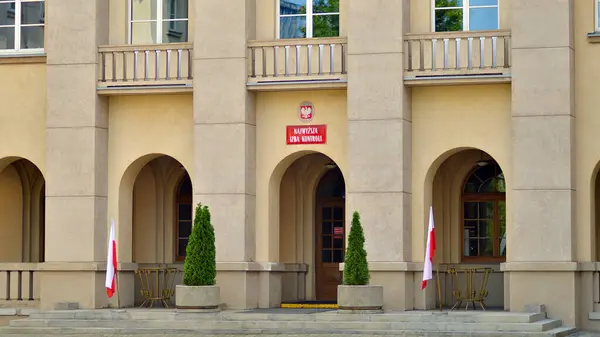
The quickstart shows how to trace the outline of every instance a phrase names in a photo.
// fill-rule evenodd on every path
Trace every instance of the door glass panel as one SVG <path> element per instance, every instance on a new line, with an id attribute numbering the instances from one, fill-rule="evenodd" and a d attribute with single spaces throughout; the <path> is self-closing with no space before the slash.
<path id="1" fill-rule="evenodd" d="M 330 220 L 331 218 L 332 213 L 332 209 L 328 207 L 323 207 L 322 210 L 322 219 L 323 221 Z"/>
<path id="2" fill-rule="evenodd" d="M 322 234 L 332 234 L 332 223 L 329 221 L 323 221 L 322 226 Z"/>
<path id="3" fill-rule="evenodd" d="M 330 250 L 322 250 L 322 262 L 325 263 L 330 263 L 332 260 L 332 251 Z"/>
<path id="4" fill-rule="evenodd" d="M 337 238 L 332 241 L 334 241 L 333 248 L 338 249 L 343 249 L 344 244 L 344 240 L 341 238 L 337 239 Z"/>
<path id="5" fill-rule="evenodd" d="M 335 250 L 333 256 L 333 262 L 336 263 L 340 263 L 344 262 L 344 255 L 342 250 Z"/>
<path id="6" fill-rule="evenodd" d="M 500 256 L 506 256 L 506 205 L 505 201 L 499 201 L 498 204 L 499 231 L 499 250 Z"/>
<path id="7" fill-rule="evenodd" d="M 333 218 L 336 220 L 342 220 L 343 218 L 343 208 L 339 207 L 334 207 L 333 210 Z"/>
<path id="8" fill-rule="evenodd" d="M 323 235 L 322 238 L 322 248 L 328 248 L 328 249 L 332 248 L 331 236 Z"/>

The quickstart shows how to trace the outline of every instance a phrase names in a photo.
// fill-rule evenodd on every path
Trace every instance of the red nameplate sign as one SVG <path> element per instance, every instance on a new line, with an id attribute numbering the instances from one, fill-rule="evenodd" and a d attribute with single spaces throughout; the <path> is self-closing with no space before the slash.
<path id="1" fill-rule="evenodd" d="M 288 145 L 307 144 L 326 144 L 326 133 L 327 125 L 307 125 L 303 126 L 286 126 L 286 141 Z"/>

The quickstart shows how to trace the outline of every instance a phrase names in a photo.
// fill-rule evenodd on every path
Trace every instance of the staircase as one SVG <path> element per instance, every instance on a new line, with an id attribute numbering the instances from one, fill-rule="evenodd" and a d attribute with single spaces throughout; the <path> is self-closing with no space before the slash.
<path id="1" fill-rule="evenodd" d="M 162 334 L 251 335 L 265 335 L 292 334 L 300 336 L 317 335 L 353 335 L 362 334 L 372 336 L 378 335 L 411 337 L 444 336 L 532 336 L 539 337 L 554 336 L 558 337 L 569 336 L 576 333 L 576 328 L 563 326 L 560 320 L 548 319 L 545 313 L 531 313 L 456 311 L 450 312 L 428 311 L 393 312 L 379 314 L 339 314 L 337 310 L 315 309 L 262 309 L 242 311 L 226 311 L 212 314 L 160 309 L 151 310 L 137 309 L 103 310 L 74 310 L 31 313 L 30 318 L 13 320 L 8 327 L 0 328 L 0 336 L 12 334 L 21 335 L 120 334 L 156 335 Z"/>

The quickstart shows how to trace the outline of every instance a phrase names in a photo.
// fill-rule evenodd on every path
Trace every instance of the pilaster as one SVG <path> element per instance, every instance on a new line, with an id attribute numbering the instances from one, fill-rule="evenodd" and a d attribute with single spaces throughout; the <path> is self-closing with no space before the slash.
<path id="1" fill-rule="evenodd" d="M 406 284 L 406 290 L 412 288 L 412 282 L 398 282 L 405 279 L 405 272 L 374 268 L 379 263 L 411 261 L 411 217 L 410 213 L 411 193 L 411 128 L 410 93 L 403 84 L 403 34 L 408 30 L 409 0 L 348 0 L 348 131 L 347 220 L 355 210 L 360 212 L 365 234 L 368 259 L 372 267 L 372 283 L 383 284 L 385 297 L 384 309 L 403 309 L 412 305 L 412 299 L 407 298 L 406 291 L 398 291 L 398 284 Z"/>
<path id="2" fill-rule="evenodd" d="M 575 193 L 574 128 L 573 0 L 530 0 L 525 1 L 511 1 L 512 39 L 512 145 L 513 156 L 512 199 L 511 204 L 513 217 L 508 229 L 507 263 L 503 268 L 508 273 L 510 310 L 521 310 L 525 304 L 534 303 L 545 304 L 550 317 L 558 317 L 568 324 L 574 324 L 577 297 L 575 286 L 576 276 L 570 265 L 574 258 Z M 559 291 L 541 291 L 540 284 L 548 285 L 547 279 L 551 279 Z M 544 263 L 552 267 L 541 268 L 535 267 Z"/>
<path id="3" fill-rule="evenodd" d="M 194 201 L 210 206 L 212 219 L 215 229 L 218 262 L 241 263 L 255 259 L 255 165 L 256 151 L 254 96 L 246 90 L 247 78 L 246 41 L 253 38 L 255 29 L 255 0 L 239 1 L 199 0 L 192 3 L 194 21 L 194 168 L 193 173 Z M 227 306 L 231 308 L 257 307 L 257 302 L 253 297 L 258 291 L 256 284 L 244 269 L 237 271 L 222 272 L 218 278 L 222 285 L 222 293 L 230 292 L 240 295 L 228 300 Z"/>
<path id="4" fill-rule="evenodd" d="M 47 92 L 46 147 L 47 158 L 46 179 L 46 245 L 45 260 L 50 263 L 91 263 L 105 260 L 107 245 L 107 180 L 108 120 L 107 101 L 96 94 L 97 74 L 97 46 L 108 42 L 108 2 L 104 0 L 47 0 L 46 50 L 47 56 Z M 43 272 L 41 284 L 41 309 L 51 309 L 59 301 L 79 302 L 79 308 L 98 308 L 106 306 L 103 273 L 93 268 L 67 272 L 60 268 Z"/>

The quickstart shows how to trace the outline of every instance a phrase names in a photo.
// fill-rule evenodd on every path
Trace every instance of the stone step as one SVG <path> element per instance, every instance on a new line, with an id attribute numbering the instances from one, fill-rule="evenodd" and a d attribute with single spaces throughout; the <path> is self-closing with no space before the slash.
<path id="1" fill-rule="evenodd" d="M 424 321 L 385 322 L 371 321 L 270 321 L 266 320 L 258 321 L 212 320 L 72 320 L 23 319 L 11 321 L 10 327 L 46 327 L 69 328 L 112 328 L 179 329 L 202 330 L 244 330 L 248 329 L 269 331 L 274 330 L 329 331 L 344 331 L 348 330 L 359 331 L 407 330 L 426 331 L 461 331 L 465 332 L 488 331 L 523 332 L 542 332 L 557 328 L 563 324 L 560 320 L 546 319 L 530 323 L 479 323 Z"/>
<path id="2" fill-rule="evenodd" d="M 312 337 L 338 335 L 342 336 L 351 334 L 355 337 L 370 336 L 426 337 L 466 336 L 477 337 L 563 337 L 568 336 L 576 332 L 575 328 L 562 327 L 542 332 L 483 331 L 466 332 L 462 331 L 432 331 L 372 330 L 367 332 L 363 330 L 347 330 L 343 331 L 333 330 L 315 331 L 289 330 L 269 330 L 255 329 L 233 330 L 212 330 L 172 329 L 163 328 L 159 329 L 137 328 L 100 328 L 96 327 L 64 328 L 6 327 L 8 328 L 0 328 L 0 336 L 17 335 L 59 335 L 64 336 L 80 334 L 85 336 L 134 335 L 146 336 L 169 335 L 218 336 L 228 335 L 232 336 L 255 335 L 260 335 L 265 337 L 282 335 L 299 337 L 308 336 Z"/>
<path id="3" fill-rule="evenodd" d="M 385 322 L 429 322 L 480 323 L 530 323 L 545 319 L 546 315 L 542 313 L 490 312 L 475 312 L 455 311 L 451 312 L 419 311 L 391 312 L 380 314 L 341 314 L 334 310 L 309 314 L 285 313 L 259 313 L 252 311 L 237 311 L 216 313 L 212 314 L 170 310 L 137 310 L 87 310 L 36 312 L 29 314 L 31 319 L 63 320 L 67 319 L 76 320 L 210 320 L 255 321 L 362 321 Z"/>

